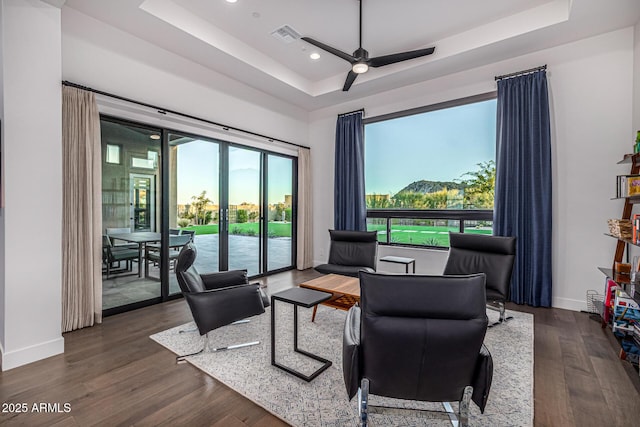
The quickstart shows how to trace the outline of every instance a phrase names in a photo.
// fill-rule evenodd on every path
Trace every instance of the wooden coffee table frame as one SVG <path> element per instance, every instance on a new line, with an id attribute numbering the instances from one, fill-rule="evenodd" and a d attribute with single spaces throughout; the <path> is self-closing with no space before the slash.
<path id="1" fill-rule="evenodd" d="M 298 284 L 302 288 L 306 288 L 331 293 L 332 295 L 330 299 L 321 304 L 343 310 L 348 310 L 354 305 L 359 302 L 360 296 L 360 291 L 359 278 L 334 274 L 329 274 Z M 314 321 L 317 310 L 317 304 L 314 308 L 312 316 L 312 322 Z"/>

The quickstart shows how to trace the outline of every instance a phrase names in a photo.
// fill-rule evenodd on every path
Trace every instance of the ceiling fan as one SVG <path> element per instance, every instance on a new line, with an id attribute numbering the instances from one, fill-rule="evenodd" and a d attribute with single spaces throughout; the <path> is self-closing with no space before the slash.
<path id="1" fill-rule="evenodd" d="M 308 37 L 302 37 L 303 40 L 347 61 L 353 66 L 349 72 L 343 87 L 343 91 L 348 91 L 358 75 L 367 72 L 370 67 L 378 67 L 420 57 L 432 54 L 436 47 L 427 48 L 370 58 L 367 50 L 362 48 L 362 0 L 359 0 L 359 48 L 351 55 Z"/>

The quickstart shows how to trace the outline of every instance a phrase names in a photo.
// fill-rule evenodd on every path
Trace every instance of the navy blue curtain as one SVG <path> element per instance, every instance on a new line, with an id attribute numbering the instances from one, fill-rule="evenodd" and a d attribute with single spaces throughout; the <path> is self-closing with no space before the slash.
<path id="1" fill-rule="evenodd" d="M 366 231 L 366 205 L 364 179 L 364 158 L 363 115 L 361 111 L 338 116 L 336 127 L 335 156 L 334 207 L 334 229 L 339 230 L 353 230 Z"/>
<path id="2" fill-rule="evenodd" d="M 546 71 L 540 71 L 498 81 L 497 116 L 497 149 L 494 218 L 494 233 L 498 236 L 517 236 L 517 250 L 511 285 L 511 301 L 534 306 L 550 307 L 552 302 L 551 246 L 552 212 L 551 149 L 549 110 Z"/>

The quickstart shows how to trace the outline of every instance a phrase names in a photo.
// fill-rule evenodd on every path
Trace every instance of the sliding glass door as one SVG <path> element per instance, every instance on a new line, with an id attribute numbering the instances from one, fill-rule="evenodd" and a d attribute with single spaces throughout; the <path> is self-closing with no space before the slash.
<path id="1" fill-rule="evenodd" d="M 246 269 L 250 277 L 262 273 L 260 266 L 261 256 L 261 236 L 264 229 L 261 224 L 262 200 L 262 192 L 261 175 L 263 154 L 259 151 L 242 148 L 235 146 L 228 146 L 228 172 L 227 205 L 225 216 L 229 220 L 226 229 L 228 233 L 228 266 L 230 270 L 241 269 Z"/>
<path id="2" fill-rule="evenodd" d="M 295 158 L 219 140 L 103 117 L 101 121 L 103 152 L 103 225 L 105 232 L 103 255 L 103 309 L 106 315 L 162 301 L 179 295 L 180 291 L 173 268 L 181 248 L 188 242 L 194 242 L 198 254 L 194 265 L 199 272 L 208 273 L 233 269 L 246 269 L 249 276 L 257 276 L 294 267 L 295 237 Z"/>
<path id="3" fill-rule="evenodd" d="M 101 123 L 102 157 L 102 216 L 103 236 L 102 240 L 103 290 L 103 309 L 105 313 L 118 312 L 121 307 L 138 307 L 152 301 L 159 302 L 162 298 L 161 284 L 157 275 L 154 279 L 146 271 L 145 249 L 159 242 L 160 236 L 158 225 L 161 216 L 159 207 L 162 201 L 162 194 L 159 189 L 162 172 L 160 166 L 161 140 L 161 129 L 114 119 L 102 118 Z"/>
<path id="4" fill-rule="evenodd" d="M 290 158 L 269 154 L 267 160 L 266 180 L 267 184 L 267 204 L 268 208 L 266 240 L 267 256 L 267 270 L 272 271 L 292 266 L 293 247 L 292 243 L 294 211 L 293 193 L 294 161 Z"/>
<path id="5" fill-rule="evenodd" d="M 196 246 L 198 253 L 194 266 L 201 272 L 214 272 L 219 271 L 220 246 L 219 231 L 220 189 L 220 143 L 204 138 L 187 136 L 175 133 L 169 133 L 169 241 L 182 242 L 176 236 L 190 235 Z M 169 274 L 169 293 L 173 294 L 181 292 L 174 274 Z M 170 257 L 172 251 L 179 248 L 170 248 Z"/>

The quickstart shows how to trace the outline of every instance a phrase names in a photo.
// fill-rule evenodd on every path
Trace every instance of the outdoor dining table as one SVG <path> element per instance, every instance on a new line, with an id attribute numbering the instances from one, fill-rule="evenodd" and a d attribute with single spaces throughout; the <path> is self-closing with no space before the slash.
<path id="1" fill-rule="evenodd" d="M 155 242 L 159 242 L 161 239 L 161 233 L 157 232 L 139 231 L 141 232 L 121 233 L 113 234 L 109 235 L 110 238 L 138 244 L 138 260 L 139 264 L 138 273 L 138 277 L 141 277 L 142 268 L 140 268 L 143 258 L 143 248 L 145 244 Z"/>

